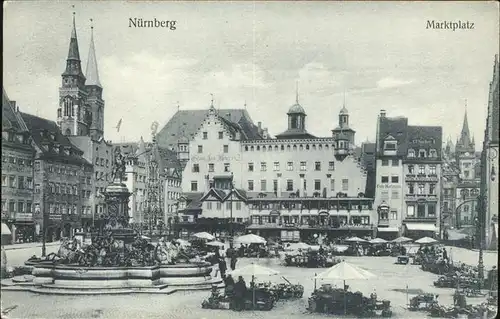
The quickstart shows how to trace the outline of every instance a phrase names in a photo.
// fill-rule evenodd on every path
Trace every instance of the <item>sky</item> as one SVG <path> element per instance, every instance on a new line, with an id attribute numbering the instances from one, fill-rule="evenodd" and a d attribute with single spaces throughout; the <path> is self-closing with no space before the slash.
<path id="1" fill-rule="evenodd" d="M 151 140 L 151 123 L 157 121 L 161 129 L 177 110 L 208 109 L 213 93 L 216 108 L 246 108 L 255 123 L 260 121 L 274 136 L 287 128 L 286 111 L 295 103 L 297 82 L 300 102 L 307 114 L 306 129 L 316 136 L 331 136 L 331 130 L 337 126 L 338 114 L 344 102 L 350 114 L 350 124 L 356 131 L 356 142 L 375 141 L 377 115 L 385 108 L 388 116 L 407 116 L 411 125 L 435 125 L 443 127 L 443 139 L 450 137 L 455 141 L 461 130 L 466 103 L 470 129 L 476 140 L 476 148 L 480 149 L 485 126 L 489 84 L 492 78 L 494 55 L 498 53 L 499 10 L 497 2 L 364 2 L 197 2 L 47 2 L 16 1 L 4 3 L 3 64 L 3 82 L 9 98 L 16 101 L 22 111 L 55 120 L 62 72 L 65 68 L 74 10 L 82 65 L 86 68 L 90 39 L 90 19 L 93 19 L 96 52 L 105 102 L 105 138 L 114 142 Z M 129 18 L 149 20 L 176 21 L 176 31 L 165 28 L 129 28 Z M 474 24 L 474 29 L 450 30 L 427 29 L 427 20 L 446 21 L 467 21 Z M 115 127 L 121 118 L 122 122 L 119 133 Z"/>

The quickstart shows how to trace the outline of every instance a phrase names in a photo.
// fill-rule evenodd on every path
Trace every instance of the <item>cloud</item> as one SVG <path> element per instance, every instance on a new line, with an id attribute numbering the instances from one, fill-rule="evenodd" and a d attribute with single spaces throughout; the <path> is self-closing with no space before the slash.
<path id="1" fill-rule="evenodd" d="M 402 80 L 391 77 L 386 77 L 377 81 L 377 87 L 380 88 L 384 89 L 387 88 L 393 88 L 407 85 L 412 83 L 413 81 Z"/>

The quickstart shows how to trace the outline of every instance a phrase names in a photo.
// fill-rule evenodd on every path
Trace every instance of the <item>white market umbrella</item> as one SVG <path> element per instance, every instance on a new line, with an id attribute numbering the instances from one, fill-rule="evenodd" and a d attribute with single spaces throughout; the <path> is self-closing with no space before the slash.
<path id="1" fill-rule="evenodd" d="M 402 243 L 409 242 L 413 241 L 413 239 L 402 236 L 397 238 L 391 241 L 394 243 Z"/>
<path id="2" fill-rule="evenodd" d="M 421 244 L 430 244 L 437 243 L 438 241 L 432 238 L 428 237 L 424 237 L 418 240 L 414 242 L 416 243 Z"/>
<path id="3" fill-rule="evenodd" d="M 294 243 L 290 244 L 290 246 L 285 249 L 290 250 L 296 250 L 300 249 L 302 250 L 306 250 L 310 248 L 311 248 L 311 246 L 307 244 L 302 242 L 297 242 L 299 243 Z"/>
<path id="4" fill-rule="evenodd" d="M 244 235 L 237 238 L 236 239 L 235 241 L 241 244 L 265 244 L 267 241 L 263 238 L 259 236 L 252 234 L 246 234 L 248 235 Z"/>
<path id="5" fill-rule="evenodd" d="M 142 234 L 141 239 L 150 240 L 151 240 L 151 238 L 147 236 L 143 235 Z"/>
<path id="6" fill-rule="evenodd" d="M 382 244 L 387 243 L 387 241 L 383 239 L 379 238 L 375 238 L 375 239 L 370 240 L 369 243 L 374 244 Z"/>
<path id="7" fill-rule="evenodd" d="M 253 263 L 240 268 L 234 270 L 229 273 L 233 276 L 233 278 L 236 276 L 268 276 L 275 275 L 279 274 L 279 271 L 272 269 L 267 267 L 261 266 L 258 264 Z"/>
<path id="8" fill-rule="evenodd" d="M 191 243 L 186 240 L 182 239 L 176 239 L 175 242 L 176 242 L 182 246 L 186 247 L 191 246 Z"/>
<path id="9" fill-rule="evenodd" d="M 199 239 L 212 240 L 216 239 L 215 238 L 214 236 L 206 232 L 198 232 L 200 233 L 195 233 L 193 236 Z"/>
<path id="10" fill-rule="evenodd" d="M 217 241 L 211 241 L 213 242 L 208 242 L 207 245 L 208 246 L 220 247 L 224 247 L 225 245 L 224 243 Z"/>
<path id="11" fill-rule="evenodd" d="M 331 267 L 325 271 L 315 276 L 315 279 L 336 280 L 343 280 L 345 288 L 345 280 L 365 280 L 374 278 L 378 277 L 376 275 L 370 272 L 352 264 L 342 261 L 342 262 Z M 345 307 L 344 312 L 346 312 L 347 305 L 346 302 L 346 297 L 344 300 L 344 305 Z"/>
<path id="12" fill-rule="evenodd" d="M 352 237 L 347 239 L 344 241 L 351 242 L 367 242 L 367 241 L 361 238 L 357 237 Z"/>

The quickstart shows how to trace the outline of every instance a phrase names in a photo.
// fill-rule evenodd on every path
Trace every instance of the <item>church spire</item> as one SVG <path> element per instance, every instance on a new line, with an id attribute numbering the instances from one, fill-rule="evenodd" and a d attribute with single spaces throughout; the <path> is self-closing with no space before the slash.
<path id="1" fill-rule="evenodd" d="M 298 79 L 296 82 L 296 104 L 299 104 L 299 92 L 298 83 Z"/>
<path id="2" fill-rule="evenodd" d="M 468 146 L 471 142 L 470 138 L 470 134 L 468 122 L 467 109 L 467 100 L 465 100 L 465 108 L 463 124 L 461 133 L 460 138 L 460 143 L 465 146 Z"/>
<path id="3" fill-rule="evenodd" d="M 86 70 L 86 85 L 93 85 L 98 86 L 102 88 L 99 78 L 99 74 L 98 70 L 97 61 L 95 50 L 94 40 L 93 35 L 93 21 L 94 20 L 90 19 L 91 23 L 91 38 L 88 58 Z"/>
<path id="4" fill-rule="evenodd" d="M 79 51 L 77 38 L 76 29 L 75 16 L 76 12 L 73 12 L 73 22 L 69 49 L 68 56 L 67 60 L 75 60 L 80 61 Z"/>

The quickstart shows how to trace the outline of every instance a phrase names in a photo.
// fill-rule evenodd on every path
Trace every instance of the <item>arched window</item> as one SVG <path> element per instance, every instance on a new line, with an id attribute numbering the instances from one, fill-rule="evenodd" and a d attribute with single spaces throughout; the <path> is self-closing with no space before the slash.
<path id="1" fill-rule="evenodd" d="M 408 157 L 410 158 L 414 158 L 415 156 L 415 150 L 411 149 L 409 149 L 408 152 Z"/>
<path id="2" fill-rule="evenodd" d="M 65 130 L 65 135 L 71 135 L 71 131 L 69 128 Z"/>
<path id="3" fill-rule="evenodd" d="M 429 157 L 434 158 L 438 157 L 437 156 L 437 152 L 436 149 L 430 149 L 429 152 Z"/>
<path id="4" fill-rule="evenodd" d="M 64 116 L 72 116 L 73 112 L 73 100 L 70 96 L 64 98 Z"/>
<path id="5" fill-rule="evenodd" d="M 420 149 L 418 155 L 419 158 L 425 158 L 427 154 L 426 150 L 422 149 Z"/>

